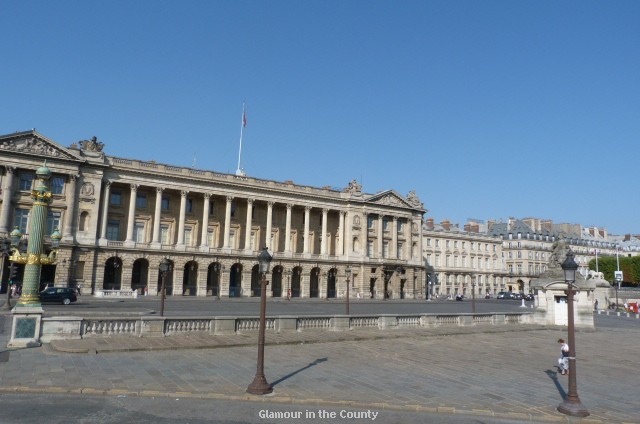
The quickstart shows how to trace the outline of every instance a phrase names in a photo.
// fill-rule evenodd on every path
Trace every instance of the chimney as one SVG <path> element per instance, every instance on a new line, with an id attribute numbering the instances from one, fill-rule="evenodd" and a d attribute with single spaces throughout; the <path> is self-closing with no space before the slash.
<path id="1" fill-rule="evenodd" d="M 448 231 L 450 230 L 450 221 L 448 220 L 444 220 L 440 223 L 443 228 Z"/>
<path id="2" fill-rule="evenodd" d="M 480 231 L 480 229 L 479 224 L 476 223 L 471 226 L 471 231 L 477 233 L 481 232 Z"/>
<path id="3" fill-rule="evenodd" d="M 467 223 L 468 224 L 465 224 L 463 228 L 465 232 L 470 232 L 471 230 L 471 224 Z"/>
<path id="4" fill-rule="evenodd" d="M 434 229 L 434 219 L 432 218 L 427 218 L 426 221 L 427 229 L 432 230 Z"/>

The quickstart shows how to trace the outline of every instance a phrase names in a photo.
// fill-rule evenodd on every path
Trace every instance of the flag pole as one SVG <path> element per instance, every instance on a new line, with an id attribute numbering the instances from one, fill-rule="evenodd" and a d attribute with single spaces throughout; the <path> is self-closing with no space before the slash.
<path id="1" fill-rule="evenodd" d="M 243 110 L 241 120 L 240 137 L 239 148 L 238 163 L 236 173 L 236 175 L 244 175 L 244 173 L 241 168 L 241 157 L 242 147 L 243 133 L 243 129 L 246 125 L 246 119 L 245 102 L 243 102 Z"/>

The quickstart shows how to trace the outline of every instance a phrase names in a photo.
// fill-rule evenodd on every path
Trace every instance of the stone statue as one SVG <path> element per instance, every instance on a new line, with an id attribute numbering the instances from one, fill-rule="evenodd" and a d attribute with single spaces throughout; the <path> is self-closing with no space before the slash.
<path id="1" fill-rule="evenodd" d="M 558 240 L 553 243 L 552 248 L 552 252 L 549 259 L 548 266 L 549 270 L 557 269 L 561 269 L 561 265 L 564 261 L 569 250 L 566 240 Z"/>
<path id="2" fill-rule="evenodd" d="M 102 152 L 103 146 L 104 148 L 104 143 L 99 142 L 97 141 L 97 137 L 93 136 L 90 140 L 82 140 L 77 143 L 79 144 L 81 149 L 84 150 L 91 152 Z"/>
<path id="3" fill-rule="evenodd" d="M 407 197 L 407 201 L 413 206 L 416 207 L 424 208 L 424 205 L 420 200 L 415 191 L 416 190 L 412 190 L 408 193 Z"/>
<path id="4" fill-rule="evenodd" d="M 350 182 L 349 182 L 348 186 L 345 191 L 346 191 L 352 194 L 361 194 L 361 192 L 362 186 L 355 179 Z"/>

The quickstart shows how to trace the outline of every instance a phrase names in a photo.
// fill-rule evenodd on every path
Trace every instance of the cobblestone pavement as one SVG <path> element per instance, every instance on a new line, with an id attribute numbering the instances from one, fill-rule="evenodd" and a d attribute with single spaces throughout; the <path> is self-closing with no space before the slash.
<path id="1" fill-rule="evenodd" d="M 578 394 L 591 414 L 587 419 L 569 419 L 555 410 L 568 389 L 568 378 L 557 374 L 555 366 L 559 351 L 557 339 L 566 336 L 566 329 L 544 329 L 534 326 L 468 327 L 461 330 L 440 332 L 394 330 L 363 332 L 330 333 L 326 332 L 300 333 L 287 338 L 268 334 L 265 352 L 265 376 L 274 386 L 274 394 L 260 397 L 246 394 L 245 390 L 253 378 L 256 368 L 257 334 L 252 345 L 235 344 L 231 335 L 225 348 L 106 352 L 95 354 L 58 352 L 49 345 L 1 353 L 8 361 L 0 363 L 0 392 L 69 393 L 107 395 L 187 397 L 209 399 L 224 399 L 299 405 L 322 405 L 328 407 L 370 408 L 382 411 L 377 421 L 384 423 L 384 410 L 406 410 L 503 418 L 515 421 L 633 423 L 639 422 L 636 388 L 638 383 L 637 354 L 640 323 L 629 327 L 604 326 L 595 331 L 581 331 L 576 334 Z M 359 340 L 332 339 L 336 334 L 356 336 Z M 7 325 L 5 321 L 1 341 L 6 347 Z"/>

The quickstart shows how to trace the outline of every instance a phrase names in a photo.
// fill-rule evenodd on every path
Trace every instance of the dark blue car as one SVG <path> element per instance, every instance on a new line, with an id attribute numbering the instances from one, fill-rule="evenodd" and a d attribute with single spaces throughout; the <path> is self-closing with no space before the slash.
<path id="1" fill-rule="evenodd" d="M 65 305 L 69 305 L 70 303 L 78 301 L 75 290 L 71 288 L 53 287 L 49 287 L 39 293 L 39 298 L 42 303 L 61 303 Z"/>

